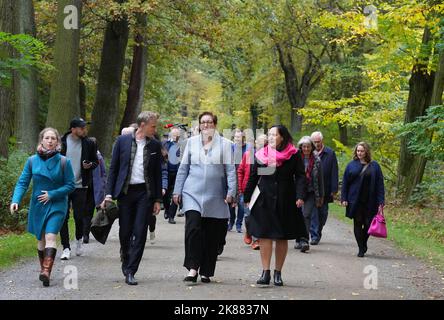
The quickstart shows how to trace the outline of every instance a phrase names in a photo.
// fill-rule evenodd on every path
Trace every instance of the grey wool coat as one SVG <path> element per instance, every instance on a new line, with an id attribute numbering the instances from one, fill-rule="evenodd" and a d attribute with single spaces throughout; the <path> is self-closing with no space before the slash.
<path id="1" fill-rule="evenodd" d="M 194 136 L 188 139 L 178 171 L 173 194 L 182 196 L 183 212 L 194 210 L 199 212 L 203 218 L 204 217 L 223 219 L 228 219 L 230 215 L 229 211 L 229 207 L 225 202 L 226 196 L 230 196 L 235 197 L 237 188 L 236 172 L 231 149 L 231 141 L 222 137 L 215 131 L 212 144 L 206 155 L 204 150 L 201 135 Z"/>

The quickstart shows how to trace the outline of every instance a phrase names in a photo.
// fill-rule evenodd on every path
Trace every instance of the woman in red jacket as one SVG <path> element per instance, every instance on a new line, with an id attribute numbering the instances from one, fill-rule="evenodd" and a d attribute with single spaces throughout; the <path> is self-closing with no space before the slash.
<path id="1" fill-rule="evenodd" d="M 251 245 L 254 250 L 259 250 L 259 239 L 252 237 L 249 231 L 249 219 L 250 211 L 248 207 L 244 203 L 243 194 L 249 178 L 250 174 L 250 170 L 251 164 L 253 164 L 255 152 L 267 144 L 267 134 L 263 134 L 259 135 L 255 141 L 255 148 L 250 149 L 246 151 L 238 168 L 237 173 L 238 178 L 238 182 L 239 204 L 244 207 L 244 214 L 246 230 L 244 237 L 244 241 L 246 245 Z"/>

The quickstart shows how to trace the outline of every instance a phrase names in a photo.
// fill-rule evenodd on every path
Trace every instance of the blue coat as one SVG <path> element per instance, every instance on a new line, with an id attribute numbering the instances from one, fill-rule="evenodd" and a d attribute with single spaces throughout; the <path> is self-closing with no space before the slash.
<path id="1" fill-rule="evenodd" d="M 325 146 L 323 152 L 319 156 L 322 162 L 324 188 L 324 192 L 325 202 L 333 202 L 333 198 L 330 194 L 338 192 L 338 163 L 335 152 L 330 148 Z"/>
<path id="2" fill-rule="evenodd" d="M 360 190 L 363 179 L 361 175 L 362 166 L 359 160 L 353 160 L 346 167 L 342 183 L 341 201 L 347 201 L 348 205 L 346 209 L 346 216 L 352 219 L 355 215 L 357 210 Z M 371 161 L 367 170 L 370 170 L 371 177 L 370 181 L 368 203 L 367 207 L 372 218 L 375 214 L 376 215 L 379 205 L 384 204 L 385 199 L 384 182 L 383 174 L 379 165 L 376 161 Z"/>
<path id="3" fill-rule="evenodd" d="M 57 154 L 45 161 L 38 155 L 28 158 L 22 173 L 16 185 L 11 203 L 20 203 L 29 186 L 31 179 L 33 180 L 33 185 L 28 216 L 28 231 L 36 236 L 37 240 L 41 240 L 42 232 L 58 234 L 65 218 L 68 208 L 68 194 L 75 189 L 74 175 L 70 160 L 67 159 L 63 174 L 61 171 L 61 155 Z M 42 194 L 42 190 L 47 190 L 50 201 L 46 204 L 40 203 L 36 197 Z M 32 165 L 29 164 L 32 157 Z M 45 231 L 43 229 L 46 224 Z"/>
<path id="4" fill-rule="evenodd" d="M 230 216 L 229 206 L 225 202 L 225 197 L 230 196 L 235 197 L 237 192 L 236 181 L 237 179 L 235 166 L 233 163 L 231 151 L 231 142 L 218 134 L 219 133 L 215 133 L 211 147 L 206 155 L 203 148 L 201 135 L 197 135 L 188 139 L 179 168 L 176 179 L 173 195 L 182 195 L 183 212 L 194 210 L 199 212 L 202 217 L 222 219 L 228 219 Z"/>

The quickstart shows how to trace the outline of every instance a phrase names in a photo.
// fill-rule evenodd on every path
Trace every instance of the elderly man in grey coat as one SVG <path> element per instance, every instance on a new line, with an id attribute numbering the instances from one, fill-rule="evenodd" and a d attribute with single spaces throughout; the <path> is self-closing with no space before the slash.
<path id="1" fill-rule="evenodd" d="M 172 199 L 177 203 L 182 202 L 186 218 L 185 233 L 185 255 L 184 266 L 190 271 L 184 281 L 196 282 L 199 272 L 202 282 L 210 282 L 210 277 L 214 276 L 219 245 L 226 233 L 228 219 L 230 215 L 229 206 L 234 204 L 234 200 L 236 196 L 236 172 L 231 150 L 231 141 L 220 136 L 215 129 L 217 124 L 217 117 L 209 112 L 204 112 L 199 117 L 200 134 L 188 139 L 177 175 Z"/>

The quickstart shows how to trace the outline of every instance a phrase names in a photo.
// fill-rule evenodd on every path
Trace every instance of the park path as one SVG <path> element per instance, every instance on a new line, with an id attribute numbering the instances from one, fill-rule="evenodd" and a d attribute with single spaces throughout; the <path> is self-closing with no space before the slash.
<path id="1" fill-rule="evenodd" d="M 162 211 L 158 216 L 156 244 L 152 245 L 148 239 L 143 259 L 136 277 L 139 286 L 129 286 L 125 284 L 120 268 L 118 232 L 118 222 L 114 225 L 106 245 L 101 245 L 92 238 L 89 244 L 85 245 L 85 254 L 80 257 L 74 255 L 70 261 L 59 261 L 60 249 L 53 271 L 51 286 L 44 289 L 38 279 L 38 259 L 23 261 L 11 269 L 0 271 L 0 299 L 55 299 L 59 300 L 74 299 L 98 299 L 102 300 L 117 299 L 145 299 L 201 300 L 238 299 L 246 300 L 341 299 L 444 299 L 444 275 L 413 257 L 405 255 L 390 242 L 386 240 L 371 238 L 369 242 L 369 250 L 365 258 L 356 258 L 357 249 L 351 226 L 330 217 L 323 232 L 324 236 L 319 246 L 311 246 L 310 252 L 305 254 L 293 248 L 293 242 L 289 243 L 289 251 L 282 275 L 285 285 L 281 287 L 260 287 L 255 284 L 261 272 L 259 252 L 252 250 L 242 242 L 242 234 L 230 231 L 227 236 L 227 245 L 217 264 L 216 273 L 212 283 L 204 284 L 199 281 L 192 286 L 181 282 L 187 271 L 182 266 L 184 255 L 183 243 L 184 233 L 184 218 L 176 218 L 178 224 L 172 225 L 164 221 Z M 64 288 L 65 276 L 74 269 L 78 271 L 78 289 Z M 378 276 L 373 281 L 365 280 L 369 274 Z M 365 285 L 377 285 L 377 289 L 367 289 Z"/>

